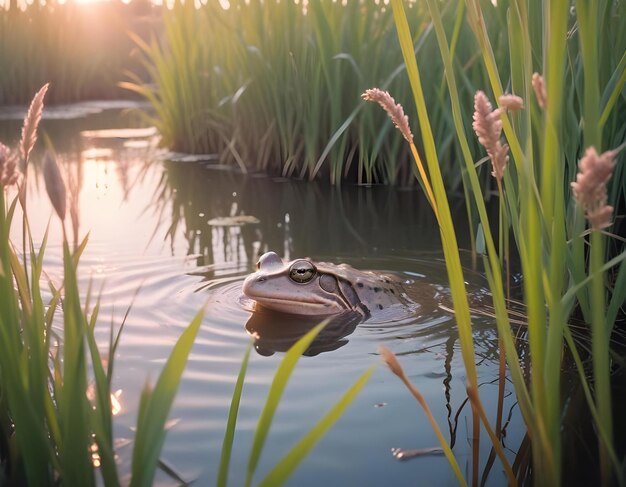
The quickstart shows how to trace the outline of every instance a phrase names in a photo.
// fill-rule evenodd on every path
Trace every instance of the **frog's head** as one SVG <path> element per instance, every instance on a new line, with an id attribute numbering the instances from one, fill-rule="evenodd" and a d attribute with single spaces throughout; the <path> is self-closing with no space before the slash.
<path id="1" fill-rule="evenodd" d="M 259 260 L 257 264 L 257 271 L 247 277 L 243 284 L 243 293 L 265 308 L 298 315 L 315 315 L 320 316 L 337 314 L 353 308 L 355 303 L 341 291 L 340 279 L 326 269 L 322 271 L 309 259 L 299 259 L 286 263 L 274 252 L 266 252 Z"/>

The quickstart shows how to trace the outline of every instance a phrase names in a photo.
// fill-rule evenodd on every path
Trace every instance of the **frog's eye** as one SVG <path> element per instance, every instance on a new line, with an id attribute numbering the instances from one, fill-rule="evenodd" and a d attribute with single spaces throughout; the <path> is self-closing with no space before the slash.
<path id="1" fill-rule="evenodd" d="M 262 269 L 266 271 L 277 270 L 283 268 L 283 262 L 281 258 L 274 252 L 267 252 L 258 259 L 257 265 L 257 271 Z"/>
<path id="2" fill-rule="evenodd" d="M 310 262 L 306 260 L 298 260 L 291 265 L 289 272 L 289 276 L 291 280 L 297 283 L 306 283 L 310 281 L 314 277 L 316 273 L 316 269 L 314 265 Z"/>

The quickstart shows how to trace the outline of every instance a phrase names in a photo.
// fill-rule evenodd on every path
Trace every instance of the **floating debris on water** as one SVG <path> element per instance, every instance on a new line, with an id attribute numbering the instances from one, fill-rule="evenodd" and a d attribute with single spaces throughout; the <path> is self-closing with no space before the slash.
<path id="1" fill-rule="evenodd" d="M 86 138 L 109 139 L 123 139 L 146 138 L 153 137 L 158 135 L 158 129 L 155 127 L 147 127 L 143 128 L 129 128 L 113 129 L 89 130 L 81 131 L 81 136 Z"/>
<path id="2" fill-rule="evenodd" d="M 129 149 L 146 149 L 151 147 L 157 144 L 149 140 L 128 140 L 123 143 L 123 147 Z M 158 141 L 158 138 L 155 138 L 151 140 Z"/>
<path id="3" fill-rule="evenodd" d="M 165 151 L 159 155 L 159 159 L 166 160 L 176 162 L 199 162 L 214 161 L 219 159 L 219 154 L 193 154 L 174 152 L 169 151 Z"/>
<path id="4" fill-rule="evenodd" d="M 81 154 L 84 159 L 95 160 L 106 160 L 112 158 L 114 151 L 109 148 L 90 148 L 82 151 Z"/>
<path id="5" fill-rule="evenodd" d="M 235 215 L 237 216 L 222 217 L 218 217 L 211 219 L 206 223 L 211 226 L 242 226 L 248 224 L 256 224 L 261 223 L 259 219 L 251 215 Z"/>
<path id="6" fill-rule="evenodd" d="M 432 447 L 428 448 L 412 449 L 405 450 L 401 448 L 391 448 L 392 455 L 399 460 L 406 460 L 418 457 L 432 455 L 440 455 L 444 453 L 442 448 L 438 447 Z"/>
<path id="7" fill-rule="evenodd" d="M 144 102 L 140 102 L 128 100 L 105 100 L 103 101 L 92 101 L 58 105 L 46 106 L 42 116 L 43 120 L 66 120 L 79 119 L 98 114 L 106 110 L 116 109 L 137 108 L 143 108 L 149 106 Z M 22 120 L 26 114 L 28 106 L 15 105 L 5 106 L 0 109 L 0 120 Z"/>

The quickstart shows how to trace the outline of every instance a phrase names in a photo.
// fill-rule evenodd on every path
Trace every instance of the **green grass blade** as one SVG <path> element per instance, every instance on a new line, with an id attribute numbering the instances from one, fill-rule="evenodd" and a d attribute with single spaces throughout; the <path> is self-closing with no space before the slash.
<path id="1" fill-rule="evenodd" d="M 182 334 L 176 343 L 163 369 L 151 394 L 146 393 L 142 400 L 142 405 L 138 419 L 133 452 L 133 457 L 131 487 L 148 487 L 152 485 L 160 453 L 166 434 L 165 424 L 174 399 L 190 352 L 203 319 L 205 310 L 201 310 Z"/>
<path id="2" fill-rule="evenodd" d="M 607 325 L 610 331 L 614 325 L 616 318 L 621 307 L 623 307 L 626 300 L 626 261 L 622 261 L 616 278 L 613 287 L 613 294 L 606 313 Z M 626 252 L 621 254 L 626 257 Z"/>
<path id="3" fill-rule="evenodd" d="M 582 281 L 573 286 L 571 286 L 561 299 L 563 307 L 567 307 L 572 306 L 578 291 L 589 284 L 594 276 L 592 272 Z M 622 252 L 622 253 L 606 262 L 605 264 L 596 271 L 599 273 L 603 273 L 609 270 L 618 264 L 626 262 L 626 252 Z"/>
<path id="4" fill-rule="evenodd" d="M 259 485 L 262 487 L 270 487 L 282 485 L 294 471 L 300 463 L 324 435 L 343 414 L 346 409 L 351 403 L 369 379 L 377 366 L 371 366 L 366 372 L 362 374 L 340 399 L 309 432 L 302 437 L 295 446 L 291 448 L 289 452 L 272 470 Z"/>
<path id="5" fill-rule="evenodd" d="M 86 397 L 87 382 L 85 345 L 84 341 L 87 324 L 81 308 L 76 273 L 76 264 L 69 250 L 68 244 L 65 240 L 63 245 L 64 261 L 64 285 L 65 289 L 64 312 L 63 385 L 58 398 L 58 407 L 61 420 L 62 446 L 60 444 L 63 481 L 69 485 L 89 486 L 94 484 L 94 472 L 90 460 L 89 446 L 91 442 L 88 419 L 90 406 Z"/>
<path id="6" fill-rule="evenodd" d="M 111 406 L 110 394 L 111 394 L 109 378 L 104 368 L 94 333 L 96 318 L 98 314 L 100 303 L 96 302 L 89 325 L 86 330 L 87 341 L 91 357 L 95 395 L 95 405 L 91 411 L 91 420 L 98 446 L 98 453 L 100 457 L 100 470 L 106 485 L 110 487 L 115 487 L 119 485 L 118 475 L 113 448 L 113 440 Z M 114 355 L 109 355 L 109 362 L 114 361 Z"/>
<path id="7" fill-rule="evenodd" d="M 240 369 L 231 401 L 228 419 L 222 447 L 220 465 L 217 480 L 217 487 L 226 487 L 231 454 L 238 412 L 246 373 L 250 354 L 252 347 L 252 342 L 246 350 Z"/>
<path id="8" fill-rule="evenodd" d="M 323 328 L 327 324 L 328 320 L 325 321 L 316 326 L 294 344 L 285 355 L 275 375 L 271 386 L 263 409 L 259 418 L 253 439 L 253 443 L 249 459 L 245 485 L 250 486 L 255 471 L 275 412 L 277 408 L 283 392 L 296 364 L 301 356 L 308 348 L 318 334 Z"/>
<path id="9" fill-rule="evenodd" d="M 607 90 L 612 87 L 610 94 L 607 99 L 599 121 L 600 128 L 602 129 L 607 121 L 612 110 L 615 106 L 626 82 L 626 52 L 624 52 L 619 64 L 614 73 L 607 87 Z"/>

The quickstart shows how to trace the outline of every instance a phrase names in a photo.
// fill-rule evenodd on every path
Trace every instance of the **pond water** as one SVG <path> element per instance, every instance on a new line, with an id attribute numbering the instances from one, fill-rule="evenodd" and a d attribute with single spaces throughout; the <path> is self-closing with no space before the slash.
<path id="1" fill-rule="evenodd" d="M 42 121 L 55 146 L 78 208 L 78 235 L 90 237 L 79 268 L 81 289 L 101 290 L 101 311 L 97 328 L 102 350 L 107 346 L 110 322 L 120 324 L 129 305 L 133 303 L 115 360 L 113 387 L 122 408 L 115 419 L 115 435 L 121 469 L 128 476 L 139 396 L 146 379 L 154 381 L 177 338 L 204 304 L 207 312 L 187 365 L 173 409 L 162 460 L 184 479 L 199 485 L 214 485 L 231 395 L 255 317 L 241 295 L 241 285 L 261 254 L 272 249 L 287 260 L 303 257 L 393 273 L 424 297 L 414 314 L 397 321 L 365 323 L 339 332 L 299 361 L 276 414 L 255 479 L 260 480 L 368 367 L 381 362 L 377 349 L 382 342 L 397 354 L 412 382 L 420 389 L 449 441 L 466 476 L 471 472 L 471 416 L 465 390 L 466 381 L 454 319 L 450 311 L 446 272 L 441 257 L 437 227 L 424 200 L 415 189 L 345 187 L 340 191 L 324 185 L 242 173 L 211 161 L 188 162 L 164 160 L 150 131 L 101 133 L 97 130 L 139 126 L 133 117 L 123 117 L 119 110 L 107 110 L 78 119 Z M 452 485 L 457 484 L 444 455 L 429 455 L 400 462 L 392 454 L 392 448 L 415 449 L 440 446 L 421 408 L 400 382 L 382 363 L 352 405 L 287 482 L 292 486 L 343 485 Z M 230 485 L 242 485 L 254 430 L 272 378 L 285 349 L 278 323 L 252 354 L 244 388 L 231 465 Z M 496 329 L 490 319 L 477 317 L 474 324 L 481 395 L 492 419 L 496 414 L 498 367 Z M 39 176 L 29 178 L 28 205 L 34 237 L 39 240 L 53 212 Z M 523 438 L 524 430 L 511 386 L 508 382 L 504 403 L 507 450 L 512 460 Z M 61 280 L 61 228 L 56 217 L 51 220 L 45 268 L 52 279 Z M 485 293 L 485 283 L 480 274 L 468 272 L 468 294 L 477 304 Z M 19 120 L 0 121 L 0 140 L 11 142 L 19 138 Z M 502 485 L 506 480 L 497 462 L 487 480 L 487 485 Z M 485 434 L 480 445 L 483 467 L 491 449 Z M 177 485 L 165 472 L 158 472 L 157 484 Z M 14 228 L 14 242 L 20 242 L 20 229 Z M 458 217 L 461 230 L 466 216 L 461 210 Z"/>

